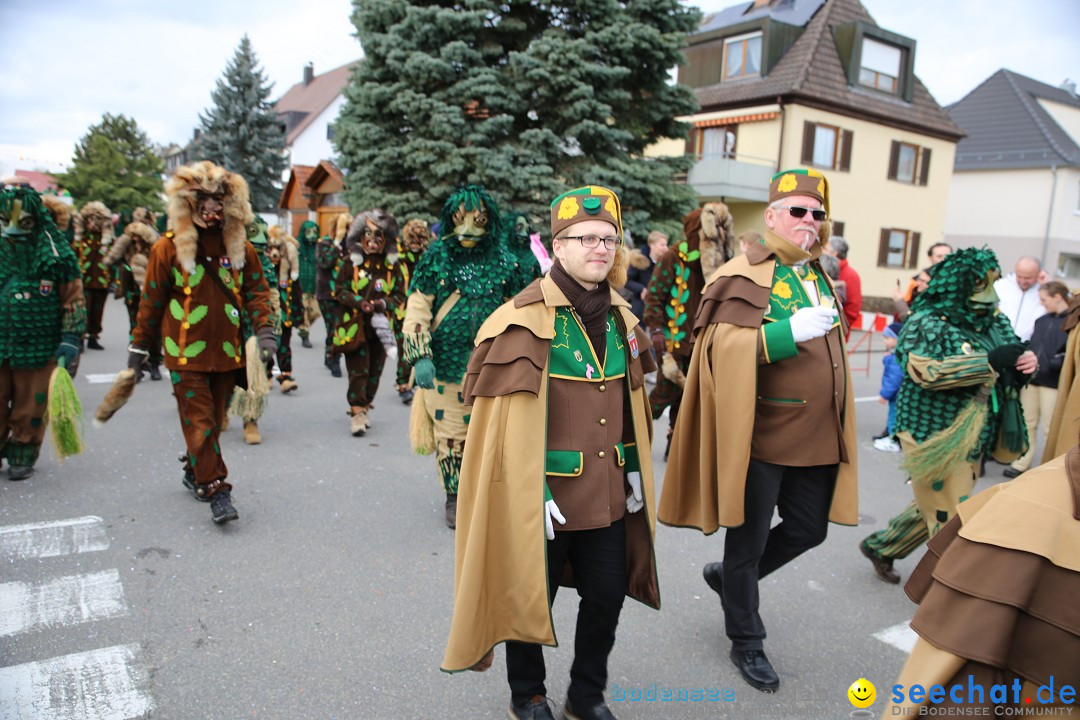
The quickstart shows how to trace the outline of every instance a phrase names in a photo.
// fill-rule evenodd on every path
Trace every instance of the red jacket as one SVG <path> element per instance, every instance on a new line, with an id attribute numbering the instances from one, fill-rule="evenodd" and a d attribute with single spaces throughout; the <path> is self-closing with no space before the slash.
<path id="1" fill-rule="evenodd" d="M 857 272 L 851 267 L 846 259 L 840 259 L 838 279 L 845 283 L 846 301 L 843 305 L 843 311 L 850 328 L 860 316 L 862 304 L 861 280 Z"/>

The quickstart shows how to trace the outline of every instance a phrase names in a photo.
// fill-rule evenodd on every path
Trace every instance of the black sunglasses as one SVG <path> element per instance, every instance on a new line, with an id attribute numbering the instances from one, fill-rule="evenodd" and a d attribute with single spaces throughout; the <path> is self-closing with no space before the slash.
<path id="1" fill-rule="evenodd" d="M 787 209 L 793 218 L 802 219 L 809 211 L 813 219 L 818 222 L 823 222 L 826 218 L 826 212 L 822 209 L 813 209 L 801 206 L 782 206 L 776 206 L 777 209 Z"/>

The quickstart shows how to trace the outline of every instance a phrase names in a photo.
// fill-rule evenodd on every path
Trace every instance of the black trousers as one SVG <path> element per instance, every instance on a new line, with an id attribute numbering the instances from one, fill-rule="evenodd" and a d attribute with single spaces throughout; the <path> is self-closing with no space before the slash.
<path id="1" fill-rule="evenodd" d="M 590 707 L 603 701 L 603 693 L 608 679 L 607 661 L 614 644 L 616 629 L 626 593 L 626 559 L 624 522 L 620 519 L 607 528 L 579 531 L 555 532 L 555 539 L 547 542 L 549 602 L 554 600 L 562 570 L 567 560 L 572 567 L 577 591 L 580 598 L 575 637 L 575 654 L 570 673 L 571 681 L 567 696 L 575 706 Z M 547 695 L 545 684 L 546 670 L 541 645 L 508 641 L 506 645 L 507 675 L 514 704 L 521 705 L 535 695 Z"/>
<path id="2" fill-rule="evenodd" d="M 837 466 L 787 467 L 750 459 L 747 474 L 744 507 L 744 525 L 726 530 L 723 566 L 725 630 L 736 650 L 762 649 L 766 633 L 759 612 L 759 596 L 758 581 L 806 551 L 822 543 L 827 535 L 828 516 L 836 481 Z M 782 521 L 770 529 L 774 508 L 778 508 Z"/>

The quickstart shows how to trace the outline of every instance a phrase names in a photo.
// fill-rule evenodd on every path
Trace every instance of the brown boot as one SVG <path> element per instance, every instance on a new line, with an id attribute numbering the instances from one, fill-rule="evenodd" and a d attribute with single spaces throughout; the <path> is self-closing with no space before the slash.
<path id="1" fill-rule="evenodd" d="M 444 511 L 445 515 L 445 521 L 447 526 L 452 529 L 456 529 L 456 516 L 457 494 L 447 494 Z"/>
<path id="2" fill-rule="evenodd" d="M 365 419 L 366 429 L 370 430 L 372 426 L 372 420 L 371 418 L 373 409 L 373 405 L 368 405 L 365 410 Z"/>
<path id="3" fill-rule="evenodd" d="M 228 429 L 229 425 L 229 417 L 227 413 L 222 420 L 220 426 L 220 432 L 224 432 Z"/>
<path id="4" fill-rule="evenodd" d="M 893 560 L 890 558 L 885 558 L 880 556 L 867 546 L 865 539 L 859 546 L 861 552 L 873 565 L 876 575 L 882 580 L 891 584 L 898 584 L 901 579 L 900 575 L 893 567 Z"/>
<path id="5" fill-rule="evenodd" d="M 363 436 L 366 432 L 368 425 L 366 408 L 362 407 L 353 407 L 351 410 L 350 431 L 353 436 L 359 437 Z"/>
<path id="6" fill-rule="evenodd" d="M 258 427 L 256 421 L 245 421 L 243 434 L 245 442 L 250 445 L 254 445 L 261 444 L 261 435 Z"/>
<path id="7" fill-rule="evenodd" d="M 298 388 L 298 383 L 288 375 L 283 375 L 279 377 L 281 386 L 281 393 L 286 394 Z"/>

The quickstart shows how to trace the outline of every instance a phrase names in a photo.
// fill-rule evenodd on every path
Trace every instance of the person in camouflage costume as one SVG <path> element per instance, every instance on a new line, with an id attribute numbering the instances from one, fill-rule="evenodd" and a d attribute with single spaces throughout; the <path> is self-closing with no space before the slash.
<path id="1" fill-rule="evenodd" d="M 113 241 L 114 234 L 111 212 L 102 202 L 94 201 L 86 204 L 74 217 L 74 248 L 79 260 L 87 311 L 87 349 L 104 350 L 99 341 L 105 305 L 111 283 L 111 272 L 104 260 Z"/>
<path id="2" fill-rule="evenodd" d="M 6 457 L 9 480 L 22 480 L 32 475 L 45 433 L 45 414 L 50 378 L 60 358 L 74 377 L 86 324 L 86 315 L 80 270 L 76 256 L 55 224 L 37 192 L 27 184 L 0 189 L 0 366 L 0 466 Z"/>
<path id="3" fill-rule="evenodd" d="M 287 394 L 298 388 L 298 384 L 292 374 L 293 369 L 291 343 L 292 331 L 296 329 L 303 333 L 305 318 L 300 275 L 299 242 L 286 233 L 285 229 L 279 225 L 274 225 L 267 233 L 268 248 L 266 254 L 272 265 L 277 279 L 281 318 L 281 328 L 277 362 L 280 372 L 277 378 L 282 394 Z"/>
<path id="4" fill-rule="evenodd" d="M 653 418 L 657 419 L 670 406 L 668 438 L 669 445 L 678 414 L 692 351 L 691 331 L 706 280 L 715 269 L 734 256 L 732 233 L 733 219 L 724 203 L 708 203 L 704 207 L 693 210 L 684 217 L 684 240 L 668 249 L 656 264 L 645 297 L 644 323 L 649 329 L 657 364 L 661 368 L 650 396 Z"/>
<path id="5" fill-rule="evenodd" d="M 898 584 L 900 577 L 892 567 L 894 559 L 903 558 L 932 538 L 955 514 L 957 505 L 970 497 L 980 461 L 987 453 L 1006 463 L 1025 453 L 1028 445 L 1018 392 L 1036 372 L 1037 360 L 1016 335 L 1006 315 L 999 313 L 993 283 L 1001 275 L 997 259 L 992 250 L 971 248 L 955 252 L 933 268 L 928 289 L 918 297 L 898 339 L 895 357 L 905 372 L 898 395 L 894 432 L 906 456 L 903 465 L 911 477 L 914 500 L 884 528 L 861 541 L 859 550 L 870 560 L 880 579 Z"/>
<path id="6" fill-rule="evenodd" d="M 431 240 L 431 232 L 427 221 L 420 218 L 413 218 L 405 223 L 397 240 L 398 256 L 397 263 L 400 267 L 405 281 L 406 298 L 409 290 L 409 282 L 421 257 L 426 250 Z M 396 389 L 403 404 L 411 404 L 414 394 L 410 378 L 410 366 L 405 362 L 403 343 L 404 336 L 401 330 L 405 312 L 405 305 L 395 309 L 393 320 L 394 333 L 398 352 L 396 374 Z"/>
<path id="7" fill-rule="evenodd" d="M 321 238 L 316 247 L 316 275 L 315 296 L 326 330 L 324 350 L 324 363 L 334 377 L 341 377 L 340 356 L 332 351 L 332 342 L 335 328 L 338 321 L 336 314 L 338 306 L 334 299 L 334 276 L 344 256 L 344 240 L 346 233 L 352 222 L 352 216 L 344 212 L 335 219 L 335 230 L 333 236 L 327 235 Z"/>
<path id="8" fill-rule="evenodd" d="M 296 326 L 304 348 L 313 348 L 309 336 L 311 326 L 320 318 L 321 314 L 315 296 L 317 266 L 316 259 L 316 250 L 320 236 L 318 223 L 308 220 L 301 224 L 298 235 L 299 265 L 299 273 L 297 286 L 303 310 L 302 322 Z"/>
<path id="9" fill-rule="evenodd" d="M 414 421 L 433 423 L 438 469 L 446 496 L 444 516 L 447 526 L 455 528 L 458 481 L 468 421 L 461 390 L 465 370 L 478 328 L 496 308 L 524 288 L 518 262 L 503 241 L 502 221 L 495 202 L 481 186 L 469 185 L 455 190 L 445 203 L 440 216 L 439 238 L 429 247 L 414 271 L 403 328 L 405 361 L 415 370 L 415 383 L 423 402 L 413 402 Z"/>
<path id="10" fill-rule="evenodd" d="M 389 317 L 406 302 L 405 279 L 397 262 L 396 241 L 398 226 L 396 219 L 380 208 L 357 214 L 345 238 L 346 257 L 339 263 L 333 280 L 334 298 L 338 306 L 334 313 L 337 320 L 332 343 L 334 352 L 344 356 L 348 375 L 347 400 L 349 404 L 350 431 L 353 436 L 363 436 L 371 427 L 372 406 L 387 355 L 375 327 L 377 317 L 382 316 L 387 327 Z"/>

